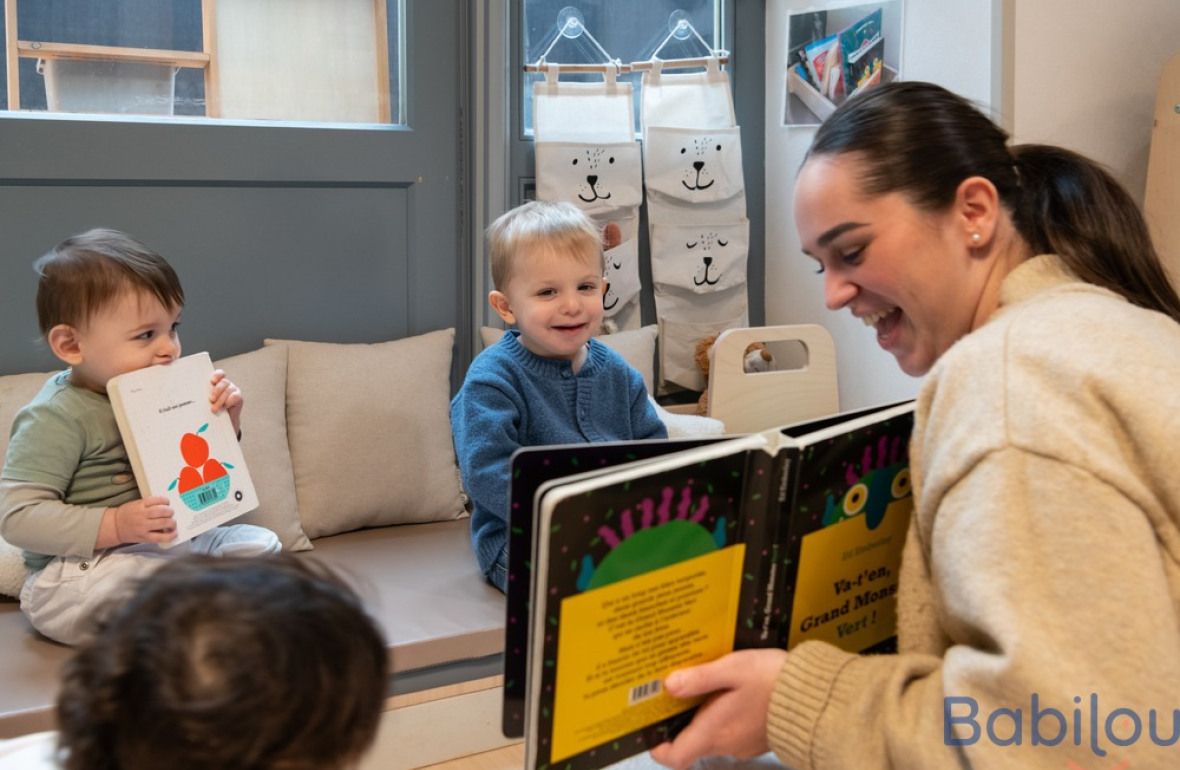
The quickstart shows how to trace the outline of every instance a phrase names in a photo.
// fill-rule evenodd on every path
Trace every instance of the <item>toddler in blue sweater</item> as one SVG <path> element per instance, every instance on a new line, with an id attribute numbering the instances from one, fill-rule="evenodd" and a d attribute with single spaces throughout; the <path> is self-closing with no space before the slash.
<path id="1" fill-rule="evenodd" d="M 488 295 L 491 306 L 506 323 L 516 326 L 476 357 L 450 407 L 454 441 L 463 484 L 473 504 L 471 525 L 473 546 L 480 569 L 492 584 L 506 592 L 509 460 L 516 449 L 527 446 L 667 437 L 666 430 L 649 400 L 641 374 L 614 351 L 593 338 L 603 318 L 604 269 L 602 243 L 597 229 L 581 211 L 569 203 L 529 202 L 502 215 L 487 229 L 494 290 Z"/>

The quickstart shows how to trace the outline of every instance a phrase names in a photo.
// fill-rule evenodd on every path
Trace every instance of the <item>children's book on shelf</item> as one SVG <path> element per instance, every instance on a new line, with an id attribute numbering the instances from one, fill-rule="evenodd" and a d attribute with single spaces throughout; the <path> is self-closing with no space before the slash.
<path id="1" fill-rule="evenodd" d="M 884 61 L 883 11 L 879 7 L 839 33 L 840 66 L 842 74 L 844 93 L 850 96 L 859 90 L 881 83 Z"/>
<path id="2" fill-rule="evenodd" d="M 514 456 L 505 672 L 505 733 L 523 721 L 527 770 L 551 767 L 592 770 L 634 755 L 669 738 L 689 721 L 701 699 L 674 699 L 662 691 L 662 679 L 673 670 L 706 662 L 739 648 L 776 646 L 788 649 L 807 639 L 824 640 L 857 653 L 888 652 L 895 644 L 897 584 L 901 554 L 912 507 L 908 457 L 912 401 L 848 413 L 739 437 L 696 441 L 530 448 Z"/>
<path id="3" fill-rule="evenodd" d="M 201 352 L 178 359 L 167 365 L 151 366 L 112 378 L 107 384 L 107 390 L 141 496 L 168 496 L 177 526 L 177 538 L 163 547 L 172 547 L 258 507 L 258 500 L 228 412 L 212 413 L 209 400 L 210 382 L 214 368 L 208 353 Z"/>

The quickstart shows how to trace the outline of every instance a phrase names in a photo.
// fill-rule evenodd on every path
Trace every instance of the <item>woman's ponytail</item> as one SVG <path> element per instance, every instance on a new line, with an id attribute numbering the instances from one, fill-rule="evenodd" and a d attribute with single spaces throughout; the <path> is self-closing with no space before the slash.
<path id="1" fill-rule="evenodd" d="M 1011 146 L 1021 192 L 1011 208 L 1017 229 L 1035 253 L 1055 253 L 1083 280 L 1112 290 L 1138 306 L 1163 312 L 1180 323 L 1180 299 L 1167 277 L 1138 206 L 1116 180 L 1098 164 L 1074 152 L 1054 146 L 1028 144 Z"/>

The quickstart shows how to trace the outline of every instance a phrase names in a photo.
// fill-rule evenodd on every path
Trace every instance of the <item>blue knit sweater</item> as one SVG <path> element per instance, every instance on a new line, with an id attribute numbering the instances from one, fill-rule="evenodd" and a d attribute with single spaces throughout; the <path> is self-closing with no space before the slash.
<path id="1" fill-rule="evenodd" d="M 495 344 L 484 350 L 470 365 L 464 384 L 450 405 L 454 442 L 463 484 L 473 503 L 471 526 L 473 546 L 480 569 L 486 576 L 500 553 L 506 549 L 509 496 L 509 459 L 519 447 L 667 437 L 666 429 L 648 398 L 642 376 L 616 352 L 592 338 L 587 358 L 576 376 L 569 362 L 542 358 L 527 350 L 519 341 L 519 332 L 511 329 Z"/>

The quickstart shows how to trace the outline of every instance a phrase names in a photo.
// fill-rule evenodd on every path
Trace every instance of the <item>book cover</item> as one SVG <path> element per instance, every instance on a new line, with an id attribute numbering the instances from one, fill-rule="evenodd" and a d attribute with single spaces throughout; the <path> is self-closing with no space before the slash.
<path id="1" fill-rule="evenodd" d="M 824 639 L 856 653 L 889 650 L 896 628 L 896 593 L 901 551 L 912 505 L 908 482 L 907 441 L 913 423 L 910 403 L 735 438 L 544 484 L 536 494 L 536 543 L 531 578 L 525 693 L 526 768 L 534 769 L 559 764 L 572 770 L 589 770 L 616 762 L 666 740 L 688 722 L 698 701 L 673 699 L 662 692 L 661 681 L 671 670 L 712 660 L 739 647 L 792 646 L 806 639 Z"/>
<path id="2" fill-rule="evenodd" d="M 152 366 L 112 378 L 107 384 L 107 390 L 141 496 L 168 496 L 177 525 L 177 538 L 162 547 L 173 547 L 257 507 L 258 501 L 228 412 L 212 413 L 209 402 L 210 381 L 214 367 L 208 354 L 203 352 L 183 357 L 166 365 Z"/>
<path id="3" fill-rule="evenodd" d="M 881 82 L 884 63 L 884 38 L 882 29 L 883 13 L 882 8 L 878 8 L 839 33 L 840 66 L 842 75 L 844 93 L 850 96 L 859 90 Z"/>

